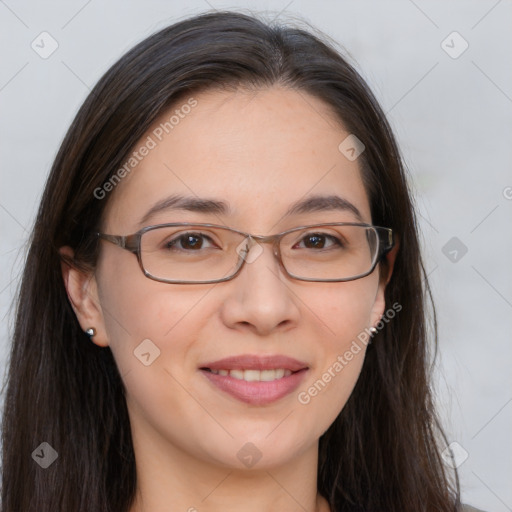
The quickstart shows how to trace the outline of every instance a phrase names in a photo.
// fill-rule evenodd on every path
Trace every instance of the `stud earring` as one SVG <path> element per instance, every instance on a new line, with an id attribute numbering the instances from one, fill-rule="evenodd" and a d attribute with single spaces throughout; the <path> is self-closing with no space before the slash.
<path id="1" fill-rule="evenodd" d="M 369 328 L 370 333 L 370 337 L 367 344 L 368 345 L 372 344 L 372 337 L 377 333 L 377 329 L 373 326 Z"/>
<path id="2" fill-rule="evenodd" d="M 85 335 L 86 333 L 91 339 L 95 334 L 96 336 L 96 330 L 93 326 L 85 331 Z"/>

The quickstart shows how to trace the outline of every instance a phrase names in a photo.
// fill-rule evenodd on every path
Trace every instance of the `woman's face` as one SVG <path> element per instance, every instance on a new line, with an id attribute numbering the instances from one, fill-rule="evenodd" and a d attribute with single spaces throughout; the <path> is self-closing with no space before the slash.
<path id="1" fill-rule="evenodd" d="M 135 255 L 104 241 L 94 279 L 98 302 L 95 343 L 110 346 L 124 381 L 135 446 L 153 447 L 155 455 L 169 454 L 225 467 L 248 467 L 256 463 L 261 469 L 283 464 L 312 449 L 343 408 L 359 376 L 366 347 L 357 337 L 378 322 L 384 311 L 383 285 L 378 268 L 368 277 L 348 282 L 308 282 L 290 279 L 283 274 L 269 244 L 262 244 L 234 280 L 213 284 L 167 284 L 144 277 Z M 104 217 L 103 233 L 129 235 L 145 226 L 176 222 L 191 222 L 221 224 L 257 235 L 269 235 L 302 225 L 330 222 L 371 222 L 370 209 L 357 159 L 349 159 L 337 148 L 348 135 L 324 103 L 308 94 L 275 87 L 251 93 L 210 91 L 182 100 L 156 122 L 135 147 L 152 146 L 113 190 Z M 256 372 L 213 375 L 204 368 L 224 358 L 243 358 L 218 364 L 226 370 L 252 369 L 266 357 L 292 358 L 298 362 L 299 372 L 279 379 L 280 373 L 265 372 L 263 378 L 278 378 L 272 382 L 245 382 L 263 375 Z M 152 206 L 173 195 L 218 201 L 228 204 L 229 211 L 192 211 L 170 208 L 162 209 L 142 221 Z M 352 208 L 323 208 L 285 216 L 292 204 L 316 196 L 338 196 L 358 209 L 360 219 Z M 289 369 L 289 360 L 270 360 L 264 368 Z M 162 125 L 173 115 L 172 124 Z"/>

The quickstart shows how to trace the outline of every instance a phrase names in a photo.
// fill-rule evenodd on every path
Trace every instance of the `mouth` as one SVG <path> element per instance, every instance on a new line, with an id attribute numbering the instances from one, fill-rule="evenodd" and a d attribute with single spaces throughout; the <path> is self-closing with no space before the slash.
<path id="1" fill-rule="evenodd" d="M 308 365 L 295 359 L 284 356 L 263 356 L 246 355 L 231 357 L 199 366 L 199 370 L 213 386 L 216 391 L 220 390 L 223 394 L 226 393 L 240 401 L 254 405 L 265 405 L 276 401 L 293 392 L 304 378 L 309 369 Z"/>
<path id="2" fill-rule="evenodd" d="M 277 369 L 259 370 L 245 369 L 237 370 L 221 369 L 217 370 L 208 368 L 201 368 L 201 370 L 208 371 L 214 374 L 224 376 L 228 376 L 232 378 L 249 382 L 269 382 L 289 376 L 293 373 L 291 370 L 282 368 Z"/>

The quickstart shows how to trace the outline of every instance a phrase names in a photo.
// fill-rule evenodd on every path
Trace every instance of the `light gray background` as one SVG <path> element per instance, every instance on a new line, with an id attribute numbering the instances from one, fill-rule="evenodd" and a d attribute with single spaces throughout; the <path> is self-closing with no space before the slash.
<path id="1" fill-rule="evenodd" d="M 511 452 L 512 396 L 511 375 L 512 281 L 511 263 L 512 175 L 510 171 L 512 136 L 511 1 L 408 1 L 288 0 L 228 2 L 217 0 L 172 1 L 97 1 L 24 2 L 0 1 L 0 40 L 3 58 L 0 73 L 1 186 L 0 193 L 1 256 L 0 301 L 0 369 L 4 370 L 12 325 L 9 308 L 19 281 L 27 240 L 47 174 L 62 139 L 80 104 L 104 71 L 128 49 L 154 31 L 191 14 L 215 8 L 267 10 L 285 20 L 303 17 L 345 47 L 381 102 L 395 130 L 410 171 L 421 222 L 427 268 L 432 282 L 439 318 L 441 348 L 434 378 L 438 403 L 450 442 L 456 441 L 469 455 L 459 467 L 463 500 L 491 512 L 512 511 L 512 469 Z M 48 31 L 60 46 L 48 59 L 42 59 L 30 46 L 42 31 Z M 440 45 L 455 30 L 470 44 L 467 50 L 454 60 Z M 453 236 L 467 247 L 468 252 L 453 263 L 442 249 Z M 446 42 L 455 53 L 463 43 L 452 36 Z"/>

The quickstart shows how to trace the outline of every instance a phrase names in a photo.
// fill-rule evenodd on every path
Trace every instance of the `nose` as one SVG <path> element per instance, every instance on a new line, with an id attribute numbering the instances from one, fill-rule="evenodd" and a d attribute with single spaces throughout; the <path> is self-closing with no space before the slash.
<path id="1" fill-rule="evenodd" d="M 290 329 L 297 325 L 300 317 L 299 302 L 292 290 L 293 286 L 290 279 L 284 274 L 273 251 L 272 244 L 262 243 L 254 243 L 245 257 L 245 263 L 237 277 L 225 283 L 227 291 L 221 310 L 221 316 L 224 323 L 232 329 L 249 330 L 260 335 L 267 335 L 277 330 L 282 331 Z"/>

